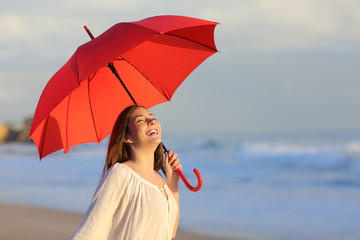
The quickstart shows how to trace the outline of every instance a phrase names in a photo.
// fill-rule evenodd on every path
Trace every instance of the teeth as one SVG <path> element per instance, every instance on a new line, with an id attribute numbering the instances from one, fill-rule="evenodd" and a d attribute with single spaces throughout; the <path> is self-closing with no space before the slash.
<path id="1" fill-rule="evenodd" d="M 147 135 L 157 134 L 158 133 L 157 130 L 152 130 L 148 132 Z"/>

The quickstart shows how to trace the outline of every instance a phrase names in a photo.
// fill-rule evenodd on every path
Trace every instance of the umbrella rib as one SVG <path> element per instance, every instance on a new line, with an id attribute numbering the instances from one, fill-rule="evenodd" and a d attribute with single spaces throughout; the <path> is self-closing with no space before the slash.
<path id="1" fill-rule="evenodd" d="M 152 84 L 152 86 L 156 89 L 169 101 L 170 101 L 170 98 L 161 91 L 147 76 L 143 73 L 134 65 L 126 59 L 122 57 L 122 58 L 118 60 L 123 60 L 125 61 L 141 74 L 144 78 L 148 80 L 148 82 Z"/>
<path id="2" fill-rule="evenodd" d="M 65 148 L 65 152 L 67 152 L 69 147 L 68 147 L 69 145 L 68 140 L 69 130 L 68 132 L 69 118 L 69 112 L 70 104 L 71 96 L 71 92 L 68 96 L 68 104 L 66 114 L 66 132 L 65 130 L 66 137 Z"/>
<path id="3" fill-rule="evenodd" d="M 218 50 L 206 45 L 191 39 L 180 36 L 174 34 L 168 33 L 164 33 L 162 34 L 172 36 L 187 40 L 188 41 L 198 44 L 212 50 L 213 51 L 217 52 Z"/>
<path id="4" fill-rule="evenodd" d="M 47 127 L 50 114 L 49 114 L 46 119 L 45 125 L 44 128 L 41 139 L 40 143 L 41 143 L 40 158 L 41 161 L 43 151 L 44 143 Z"/>
<path id="5" fill-rule="evenodd" d="M 88 94 L 89 104 L 91 115 L 91 119 L 92 117 L 93 124 L 95 131 L 96 136 L 98 143 L 100 142 L 96 126 L 94 116 L 91 102 L 90 91 L 90 81 L 91 81 L 94 76 L 92 77 L 91 78 L 91 79 L 88 79 Z"/>

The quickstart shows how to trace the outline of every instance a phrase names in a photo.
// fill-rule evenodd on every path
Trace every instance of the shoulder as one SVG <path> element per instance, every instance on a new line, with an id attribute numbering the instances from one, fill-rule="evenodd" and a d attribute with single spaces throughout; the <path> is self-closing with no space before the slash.
<path id="1" fill-rule="evenodd" d="M 127 172 L 129 171 L 129 167 L 122 163 L 116 163 L 106 172 L 105 176 L 112 173 Z"/>
<path id="2" fill-rule="evenodd" d="M 127 177 L 129 175 L 129 171 L 128 167 L 123 164 L 117 163 L 116 163 L 107 171 L 103 178 L 103 180 L 109 179 L 107 180 L 113 179 L 120 180 L 124 181 Z"/>

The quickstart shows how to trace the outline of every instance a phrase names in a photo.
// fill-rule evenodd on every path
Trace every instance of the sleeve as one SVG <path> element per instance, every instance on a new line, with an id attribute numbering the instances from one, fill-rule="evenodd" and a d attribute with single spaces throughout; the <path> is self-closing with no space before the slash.
<path id="1" fill-rule="evenodd" d="M 107 174 L 102 180 L 99 184 L 96 190 L 91 203 L 81 224 L 78 228 L 73 234 L 70 238 L 70 240 L 91 240 L 96 239 L 98 240 L 107 239 L 110 229 L 111 231 L 113 216 L 120 203 L 123 196 L 126 188 L 126 184 L 123 174 L 122 169 L 116 164 L 109 170 Z"/>

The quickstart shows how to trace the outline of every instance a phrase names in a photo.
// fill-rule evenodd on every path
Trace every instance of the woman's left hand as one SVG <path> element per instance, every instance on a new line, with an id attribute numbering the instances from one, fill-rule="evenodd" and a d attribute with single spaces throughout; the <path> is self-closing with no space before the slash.
<path id="1" fill-rule="evenodd" d="M 176 170 L 177 169 L 179 168 L 182 169 L 182 164 L 181 166 L 179 158 L 177 158 L 177 153 L 171 153 L 173 152 L 169 150 L 169 151 L 165 153 L 165 157 L 164 166 L 167 177 L 167 184 L 172 191 L 178 191 L 178 186 L 179 176 Z"/>

